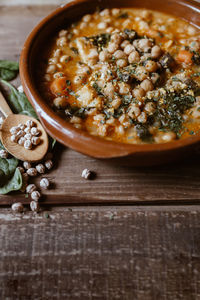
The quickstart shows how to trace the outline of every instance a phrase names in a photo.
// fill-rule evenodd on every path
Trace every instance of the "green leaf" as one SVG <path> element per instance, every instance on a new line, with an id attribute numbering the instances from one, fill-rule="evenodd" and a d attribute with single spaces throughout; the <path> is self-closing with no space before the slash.
<path id="1" fill-rule="evenodd" d="M 14 61 L 4 60 L 0 60 L 0 68 L 6 69 L 14 71 L 18 71 L 19 69 L 19 63 Z"/>
<path id="2" fill-rule="evenodd" d="M 16 169 L 18 165 L 19 160 L 13 157 L 11 158 L 6 159 L 4 158 L 0 158 L 0 186 L 1 186 L 5 185 L 10 178 L 12 176 Z M 0 143 L 0 150 L 4 148 L 1 142 Z"/>
<path id="3" fill-rule="evenodd" d="M 20 93 L 16 88 L 6 81 L 5 80 L 1 80 L 3 84 L 4 84 L 10 88 L 10 92 L 11 92 L 8 98 L 8 103 L 11 107 L 14 113 L 17 113 L 26 115 L 31 116 L 37 119 L 38 119 L 37 115 L 34 110 L 32 106 L 24 93 Z"/>
<path id="4" fill-rule="evenodd" d="M 18 170 L 20 169 L 16 169 L 14 174 L 10 180 L 8 180 L 8 182 L 2 187 L 0 187 L 0 194 L 6 194 L 12 191 L 16 191 L 21 189 L 23 181 L 22 180 L 22 176 L 20 171 Z"/>
<path id="5" fill-rule="evenodd" d="M 11 80 L 15 78 L 17 74 L 16 71 L 5 69 L 1 69 L 0 67 L 0 77 L 4 80 L 10 81 Z"/>

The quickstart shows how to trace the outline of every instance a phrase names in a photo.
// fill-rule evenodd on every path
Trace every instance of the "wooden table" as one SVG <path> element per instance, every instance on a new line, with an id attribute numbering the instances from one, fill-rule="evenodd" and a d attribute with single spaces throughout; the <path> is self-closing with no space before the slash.
<path id="1" fill-rule="evenodd" d="M 28 204 L 29 200 L 23 195 L 0 196 L 0 251 L 1 255 L 0 266 L 0 299 L 27 300 L 66 299 L 97 300 L 146 300 L 151 299 L 162 300 L 195 300 L 200 299 L 200 231 L 200 182 L 199 153 L 179 163 L 165 166 L 146 168 L 130 168 L 128 163 L 124 164 L 119 162 L 113 163 L 93 159 L 57 145 L 57 158 L 54 169 L 47 175 L 54 184 L 54 188 L 47 192 L 43 201 L 43 211 L 36 216 L 28 210 L 22 215 L 14 215 L 9 208 L 3 205 L 19 200 Z M 55 6 L 0 6 L 0 59 L 13 59 L 18 60 L 21 48 L 28 33 L 37 22 L 55 8 Z M 94 181 L 87 181 L 81 178 L 81 172 L 85 167 L 98 173 Z M 54 206 L 56 199 L 60 200 L 61 206 Z M 14 84 L 19 85 L 19 78 Z"/>

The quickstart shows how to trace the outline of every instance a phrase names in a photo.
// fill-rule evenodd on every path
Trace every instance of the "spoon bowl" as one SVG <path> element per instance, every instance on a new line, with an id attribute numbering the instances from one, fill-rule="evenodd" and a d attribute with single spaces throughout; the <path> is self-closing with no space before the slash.
<path id="1" fill-rule="evenodd" d="M 13 114 L 8 105 L 5 99 L 0 92 L 0 110 L 5 117 L 5 119 L 1 127 L 0 134 L 0 138 L 5 149 L 11 154 L 18 159 L 23 161 L 34 162 L 40 161 L 44 157 L 47 152 L 48 148 L 48 137 L 46 132 L 40 122 L 34 118 L 26 115 L 18 114 Z M 18 143 L 11 141 L 11 136 L 10 129 L 13 127 L 18 126 L 18 124 L 26 124 L 27 120 L 32 120 L 37 128 L 40 132 L 40 143 L 32 148 L 31 150 L 25 149 L 23 145 L 19 145 Z"/>

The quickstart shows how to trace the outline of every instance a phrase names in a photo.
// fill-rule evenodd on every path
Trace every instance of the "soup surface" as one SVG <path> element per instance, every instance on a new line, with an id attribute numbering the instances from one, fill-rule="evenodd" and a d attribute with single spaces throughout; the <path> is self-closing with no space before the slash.
<path id="1" fill-rule="evenodd" d="M 183 20 L 158 12 L 141 9 L 123 9 L 113 8 L 85 15 L 81 20 L 62 30 L 53 39 L 47 50 L 43 55 L 38 68 L 38 79 L 41 92 L 53 108 L 60 115 L 77 128 L 82 129 L 93 135 L 120 142 L 137 144 L 146 143 L 163 143 L 182 138 L 198 133 L 200 129 L 200 39 L 199 30 Z"/>

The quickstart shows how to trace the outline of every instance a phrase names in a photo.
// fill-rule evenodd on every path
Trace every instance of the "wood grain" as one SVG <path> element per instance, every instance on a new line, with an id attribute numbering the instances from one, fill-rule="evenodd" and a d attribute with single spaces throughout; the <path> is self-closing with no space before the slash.
<path id="1" fill-rule="evenodd" d="M 1 280 L 0 299 L 16 300 L 57 300 L 117 300 L 200 300 L 200 244 L 199 240 L 200 230 L 200 209 L 196 207 L 187 210 L 180 207 L 174 209 L 168 208 L 156 210 L 139 209 L 129 208 L 128 212 L 124 208 L 102 209 L 96 209 L 74 208 L 70 211 L 63 213 L 62 211 L 50 213 L 48 219 L 41 215 L 27 219 L 27 215 L 17 217 L 10 214 L 4 215 L 0 214 L 1 225 L 0 230 L 0 272 Z"/>

